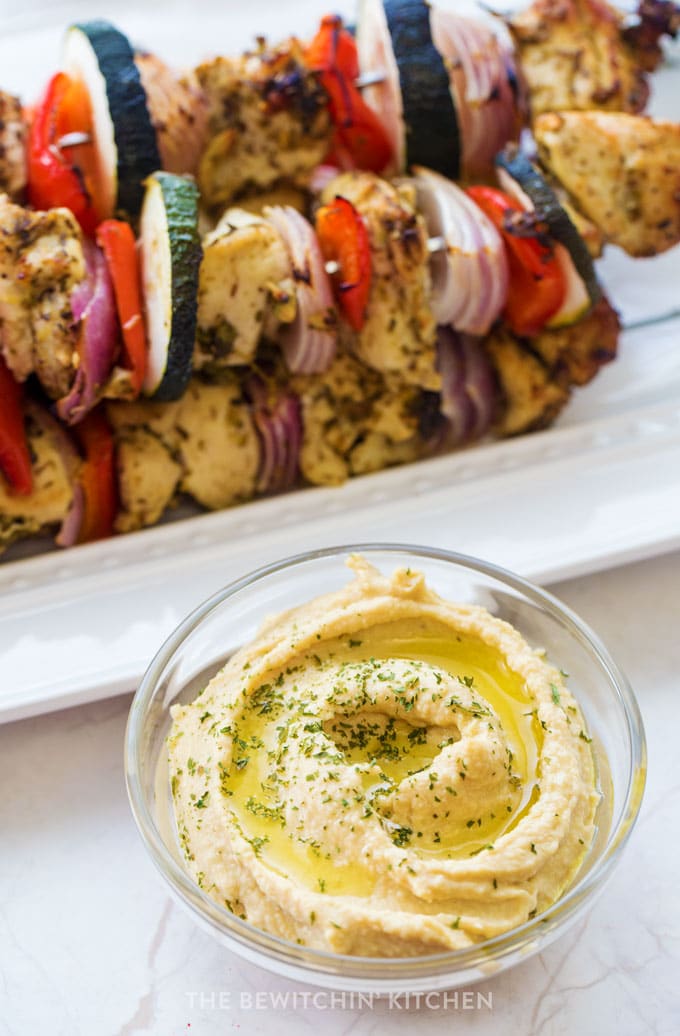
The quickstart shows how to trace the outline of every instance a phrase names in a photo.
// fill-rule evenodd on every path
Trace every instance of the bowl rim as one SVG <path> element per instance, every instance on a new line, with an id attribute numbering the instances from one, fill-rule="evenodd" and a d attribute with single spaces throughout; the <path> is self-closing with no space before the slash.
<path id="1" fill-rule="evenodd" d="M 177 897 L 205 925 L 247 949 L 298 969 L 331 977 L 385 979 L 425 977 L 482 966 L 501 960 L 572 917 L 580 904 L 603 886 L 630 836 L 638 816 L 644 792 L 647 764 L 646 739 L 641 713 L 632 687 L 596 633 L 572 610 L 551 593 L 503 567 L 460 552 L 421 545 L 378 541 L 344 544 L 307 550 L 264 565 L 225 585 L 192 610 L 163 643 L 150 662 L 131 703 L 125 734 L 124 765 L 127 791 L 131 809 L 141 837 L 153 861 Z M 231 913 L 200 889 L 186 869 L 172 857 L 154 820 L 140 781 L 142 756 L 141 731 L 148 705 L 160 676 L 188 636 L 222 603 L 268 576 L 315 561 L 347 557 L 352 554 L 405 555 L 453 564 L 502 582 L 545 610 L 585 643 L 605 673 L 623 711 L 630 743 L 628 782 L 617 816 L 612 816 L 606 842 L 594 864 L 550 907 L 521 925 L 469 947 L 427 955 L 407 957 L 361 957 L 312 948 L 270 933 Z"/>

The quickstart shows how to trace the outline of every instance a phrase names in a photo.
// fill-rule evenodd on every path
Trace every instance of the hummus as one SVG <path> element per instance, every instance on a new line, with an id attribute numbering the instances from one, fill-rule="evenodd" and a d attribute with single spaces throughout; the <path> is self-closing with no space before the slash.
<path id="1" fill-rule="evenodd" d="M 192 704 L 173 707 L 173 727 L 168 740 L 172 788 L 178 832 L 189 868 L 202 890 L 237 915 L 267 931 L 307 946 L 355 955 L 406 956 L 460 948 L 510 930 L 551 905 L 574 877 L 592 841 L 598 797 L 590 741 L 580 712 L 560 673 L 510 625 L 474 605 L 452 603 L 431 592 L 420 573 L 404 568 L 388 579 L 359 557 L 353 557 L 354 580 L 344 588 L 268 621 L 255 640 L 235 653 Z"/>

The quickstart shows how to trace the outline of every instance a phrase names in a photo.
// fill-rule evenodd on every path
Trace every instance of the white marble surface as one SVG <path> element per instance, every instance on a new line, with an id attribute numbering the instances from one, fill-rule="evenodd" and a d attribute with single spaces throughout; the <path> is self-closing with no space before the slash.
<path id="1" fill-rule="evenodd" d="M 307 1007 L 299 996 L 297 1009 L 248 1007 L 250 994 L 305 990 L 241 962 L 202 933 L 169 899 L 137 836 L 128 808 L 122 770 L 122 741 L 129 700 L 127 696 L 0 728 L 0 1033 L 21 1036 L 128 1034 L 306 1033 L 322 1027 L 325 1036 L 389 1034 L 458 1032 L 520 1036 L 630 1036 L 648 1033 L 670 1036 L 680 1033 L 680 696 L 680 553 L 561 584 L 552 588 L 599 632 L 630 678 L 638 694 L 647 729 L 650 761 L 648 785 L 641 817 L 617 872 L 584 921 L 541 955 L 471 991 L 483 997 L 480 1009 L 455 1008 L 390 1009 L 380 1002 L 371 1010 L 327 1009 L 323 997 Z"/>

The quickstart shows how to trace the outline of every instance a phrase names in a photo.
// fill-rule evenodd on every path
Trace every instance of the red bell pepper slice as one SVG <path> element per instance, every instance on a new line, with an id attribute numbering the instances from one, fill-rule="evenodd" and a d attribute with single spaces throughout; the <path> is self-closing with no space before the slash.
<path id="1" fill-rule="evenodd" d="M 316 213 L 316 232 L 325 261 L 337 262 L 338 270 L 332 277 L 338 302 L 350 326 L 357 332 L 361 330 L 365 322 L 371 282 L 371 266 L 369 237 L 364 221 L 353 205 L 345 198 L 337 196 L 332 202 L 321 207 Z"/>
<path id="2" fill-rule="evenodd" d="M 115 465 L 115 450 L 113 434 L 105 414 L 100 408 L 87 414 L 74 430 L 84 457 L 80 470 L 79 479 L 83 494 L 83 515 L 77 541 L 83 543 L 105 538 L 113 534 L 118 501 Z"/>
<path id="3" fill-rule="evenodd" d="M 8 483 L 11 491 L 20 495 L 29 495 L 33 488 L 31 460 L 25 428 L 22 406 L 23 391 L 6 364 L 4 359 L 0 354 L 0 468 Z"/>
<path id="4" fill-rule="evenodd" d="M 310 69 L 319 73 L 320 80 L 329 97 L 329 113 L 335 129 L 331 152 L 340 155 L 348 155 L 355 167 L 380 173 L 389 163 L 391 156 L 391 146 L 379 118 L 363 99 L 355 82 L 359 73 L 356 44 L 352 35 L 344 29 L 342 19 L 335 14 L 322 17 L 319 31 L 305 50 L 305 61 Z"/>
<path id="5" fill-rule="evenodd" d="M 71 210 L 86 234 L 92 235 L 102 216 L 97 188 L 98 176 L 97 157 L 93 139 L 93 123 L 89 97 L 83 84 L 60 71 L 51 78 L 44 96 L 33 112 L 29 133 L 28 150 L 28 200 L 35 209 L 46 210 L 57 207 L 65 207 Z M 90 138 L 89 142 L 63 148 L 59 143 L 72 133 L 81 133 Z"/>
<path id="6" fill-rule="evenodd" d="M 467 193 L 490 219 L 501 233 L 506 247 L 509 269 L 508 296 L 503 314 L 504 319 L 513 332 L 521 336 L 531 336 L 539 333 L 561 306 L 566 292 L 566 283 L 562 269 L 556 259 L 552 248 L 537 237 L 512 230 L 513 213 L 525 213 L 520 204 L 509 195 L 499 189 L 482 186 L 467 187 Z"/>
<path id="7" fill-rule="evenodd" d="M 111 219 L 101 223 L 97 229 L 96 236 L 97 243 L 104 253 L 113 284 L 119 322 L 121 326 L 125 367 L 131 372 L 131 380 L 135 399 L 141 390 L 146 372 L 148 348 L 143 311 L 140 267 L 134 234 L 129 224 L 123 221 Z"/>

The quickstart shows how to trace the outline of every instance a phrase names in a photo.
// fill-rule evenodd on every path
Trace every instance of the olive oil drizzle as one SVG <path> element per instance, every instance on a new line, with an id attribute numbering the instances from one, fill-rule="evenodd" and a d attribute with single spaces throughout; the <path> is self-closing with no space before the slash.
<path id="1" fill-rule="evenodd" d="M 305 703 L 285 690 L 289 682 L 295 687 L 295 665 L 253 695 L 232 734 L 234 749 L 231 765 L 224 770 L 222 789 L 235 822 L 261 861 L 283 877 L 290 876 L 312 891 L 334 895 L 368 896 L 377 881 L 370 859 L 346 861 L 307 834 L 303 818 L 299 823 L 286 822 L 287 788 L 279 778 L 293 732 L 302 749 L 318 757 L 327 774 L 336 767 L 348 778 L 346 787 L 329 786 L 323 778 L 309 781 L 309 798 L 344 803 L 363 809 L 362 817 L 378 822 L 407 857 L 411 852 L 424 859 L 465 859 L 476 855 L 518 824 L 540 795 L 540 753 L 544 733 L 536 715 L 536 704 L 519 676 L 510 670 L 499 652 L 476 637 L 458 634 L 439 623 L 423 622 L 415 636 L 405 624 L 393 621 L 359 634 L 327 642 L 318 653 L 299 662 L 346 673 L 401 658 L 448 673 L 471 693 L 451 705 L 451 723 L 445 727 L 429 728 L 412 715 L 392 716 L 362 710 L 361 703 L 352 715 L 340 711 L 322 720 L 319 702 Z M 434 838 L 400 826 L 390 815 L 390 796 L 401 784 L 429 774 L 441 749 L 455 744 L 460 737 L 456 715 L 462 711 L 484 723 L 486 716 L 500 723 L 508 750 L 507 766 L 513 791 L 503 809 L 454 821 L 446 819 L 446 800 L 441 805 L 442 824 L 437 824 Z"/>

